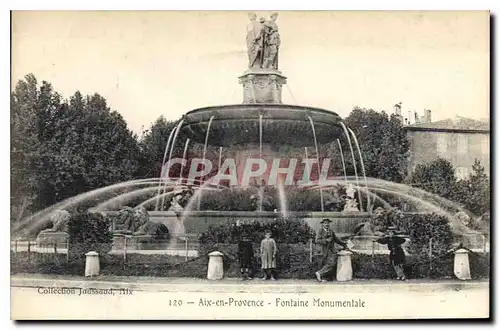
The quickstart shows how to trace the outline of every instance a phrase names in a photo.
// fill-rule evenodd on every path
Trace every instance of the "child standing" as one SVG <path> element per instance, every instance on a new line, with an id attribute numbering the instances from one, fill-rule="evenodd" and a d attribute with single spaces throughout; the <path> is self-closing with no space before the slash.
<path id="1" fill-rule="evenodd" d="M 407 280 L 404 273 L 405 255 L 403 248 L 400 246 L 406 242 L 406 238 L 397 235 L 396 231 L 396 227 L 390 226 L 388 229 L 388 233 L 385 237 L 377 239 L 376 242 L 387 245 L 390 252 L 389 256 L 389 260 L 395 271 L 398 280 Z"/>
<path id="2" fill-rule="evenodd" d="M 268 279 L 275 280 L 274 274 L 274 270 L 276 267 L 276 260 L 277 246 L 275 240 L 271 237 L 273 233 L 269 230 L 265 230 L 265 238 L 261 242 L 260 251 L 261 255 L 262 269 L 264 273 L 264 280 Z"/>
<path id="3" fill-rule="evenodd" d="M 238 245 L 238 255 L 240 263 L 240 270 L 243 280 L 248 280 L 252 279 L 252 267 L 254 255 L 252 243 L 249 238 L 247 233 L 244 232 Z"/>

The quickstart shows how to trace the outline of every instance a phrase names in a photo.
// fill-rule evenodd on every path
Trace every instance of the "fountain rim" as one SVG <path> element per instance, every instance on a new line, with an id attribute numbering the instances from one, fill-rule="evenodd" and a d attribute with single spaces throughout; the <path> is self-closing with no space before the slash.
<path id="1" fill-rule="evenodd" d="M 240 103 L 238 104 L 234 104 L 216 105 L 204 107 L 196 108 L 189 111 L 182 116 L 182 118 L 187 118 L 190 114 L 195 114 L 204 110 L 213 110 L 213 111 L 230 109 L 235 108 L 250 108 L 253 110 L 261 108 L 287 108 L 297 110 L 304 110 L 305 112 L 310 111 L 319 112 L 326 115 L 330 115 L 336 117 L 343 122 L 343 119 L 336 112 L 326 109 L 312 106 L 302 105 L 297 105 L 282 103 Z"/>

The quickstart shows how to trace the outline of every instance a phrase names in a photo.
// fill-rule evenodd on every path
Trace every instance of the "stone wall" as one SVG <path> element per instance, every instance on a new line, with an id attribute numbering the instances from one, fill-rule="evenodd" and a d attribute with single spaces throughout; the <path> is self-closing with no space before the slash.
<path id="1" fill-rule="evenodd" d="M 431 162 L 439 157 L 446 159 L 452 163 L 457 172 L 466 171 L 464 174 L 470 174 L 474 163 L 474 159 L 478 159 L 485 168 L 485 170 L 489 172 L 490 153 L 489 148 L 489 134 L 483 133 L 469 133 L 457 131 L 438 131 L 408 130 L 407 135 L 410 142 L 410 151 L 411 153 L 409 167 L 410 172 L 415 168 L 417 164 L 425 164 Z"/>

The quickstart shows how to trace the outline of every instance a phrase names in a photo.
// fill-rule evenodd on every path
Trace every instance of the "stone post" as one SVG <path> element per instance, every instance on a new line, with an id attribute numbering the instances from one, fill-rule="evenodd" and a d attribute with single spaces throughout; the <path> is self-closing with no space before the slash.
<path id="1" fill-rule="evenodd" d="M 91 252 L 85 253 L 86 257 L 85 274 L 86 277 L 90 276 L 90 277 L 99 275 L 100 268 L 99 259 L 99 255 L 98 253 L 94 251 L 89 251 Z"/>
<path id="2" fill-rule="evenodd" d="M 469 255 L 467 250 L 462 248 L 457 250 L 453 253 L 455 254 L 454 261 L 454 273 L 457 278 L 461 280 L 467 280 L 471 279 L 469 260 Z"/>
<path id="3" fill-rule="evenodd" d="M 214 251 L 209 254 L 209 259 L 207 275 L 207 279 L 212 280 L 217 280 L 222 279 L 224 274 L 223 267 L 223 258 L 222 260 L 223 253 L 222 253 L 218 251 Z"/>
<path id="4" fill-rule="evenodd" d="M 337 271 L 336 275 L 337 281 L 351 281 L 353 276 L 352 266 L 351 259 L 352 252 L 346 250 L 342 250 L 337 253 L 338 257 L 337 262 Z"/>

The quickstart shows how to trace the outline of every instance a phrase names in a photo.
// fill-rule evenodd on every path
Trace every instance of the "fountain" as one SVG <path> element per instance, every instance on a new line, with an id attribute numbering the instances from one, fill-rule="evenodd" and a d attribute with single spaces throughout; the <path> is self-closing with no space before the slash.
<path id="1" fill-rule="evenodd" d="M 279 31 L 275 15 L 269 20 L 261 22 L 252 21 L 247 36 L 249 66 L 238 79 L 243 88 L 243 103 L 237 104 L 204 107 L 187 112 L 177 123 L 167 139 L 162 164 L 162 172 L 159 178 L 130 181 L 99 189 L 66 200 L 36 214 L 20 223 L 16 230 L 33 230 L 49 220 L 54 210 L 71 208 L 83 202 L 94 201 L 94 210 L 101 212 L 114 212 L 139 197 L 144 199 L 134 207 L 154 207 L 148 212 L 151 222 L 166 224 L 176 243 L 181 237 L 193 241 L 211 225 L 227 222 L 270 221 L 276 219 L 278 211 L 282 217 L 303 218 L 315 230 L 320 229 L 320 219 L 331 218 L 331 228 L 340 236 L 349 236 L 362 225 L 369 233 L 369 221 L 374 203 L 386 207 L 390 206 L 381 195 L 385 194 L 402 198 L 416 205 L 418 209 L 440 213 L 450 217 L 462 209 L 450 201 L 412 187 L 366 177 L 362 154 L 355 134 L 335 112 L 314 107 L 282 103 L 282 89 L 288 80 L 278 68 L 279 43 Z M 217 211 L 201 209 L 202 201 L 213 192 L 237 189 L 253 191 L 249 199 L 250 209 L 245 211 Z M 287 187 L 319 192 L 319 210 L 307 210 L 299 212 L 288 209 Z M 341 160 L 342 172 L 339 176 L 329 176 L 330 158 L 326 157 L 321 164 L 320 145 L 338 145 L 339 154 L 328 155 Z M 331 211 L 329 197 L 332 190 L 342 186 L 346 191 L 344 210 Z M 276 213 L 267 209 L 270 203 L 265 192 L 266 187 L 276 187 L 278 200 Z M 186 204 L 182 208 L 175 198 L 184 190 L 192 191 Z M 196 144 L 202 145 L 200 158 L 187 157 Z M 354 177 L 347 176 L 346 159 L 352 159 Z M 186 137 L 184 145 L 179 145 L 179 136 Z M 347 148 L 342 148 L 341 140 L 347 143 Z M 361 185 L 359 173 L 364 181 Z M 316 178 L 312 179 L 315 170 Z"/>
<path id="2" fill-rule="evenodd" d="M 314 165 L 317 164 L 321 212 L 307 212 L 303 216 L 311 219 L 312 226 L 317 227 L 321 218 L 329 217 L 339 224 L 335 229 L 349 232 L 360 222 L 368 217 L 371 203 L 365 179 L 364 191 L 360 188 L 356 160 L 357 156 L 362 166 L 362 173 L 364 177 L 364 167 L 359 146 L 352 131 L 342 121 L 339 115 L 331 111 L 314 107 L 286 104 L 282 103 L 282 90 L 288 80 L 278 68 L 279 44 L 279 29 L 276 23 L 276 14 L 270 20 L 252 21 L 247 34 L 249 64 L 247 69 L 238 79 L 243 88 L 243 103 L 239 104 L 204 107 L 187 112 L 177 123 L 170 134 L 165 148 L 163 164 L 164 171 L 160 181 L 169 182 L 172 178 L 170 174 L 175 166 L 181 166 L 179 183 L 196 187 L 207 181 L 218 183 L 227 180 L 231 189 L 256 189 L 259 203 L 258 212 L 216 212 L 200 209 L 204 193 L 198 189 L 195 202 L 185 209 L 185 227 L 187 232 L 192 231 L 198 232 L 206 226 L 200 224 L 214 223 L 216 219 L 226 219 L 247 218 L 261 221 L 275 219 L 274 212 L 262 211 L 263 183 L 277 188 L 279 203 L 277 211 L 285 218 L 290 215 L 287 205 L 286 187 L 300 182 L 301 186 L 315 185 L 310 178 Z M 321 161 L 319 146 L 332 143 L 340 143 L 341 138 L 347 141 L 356 176 L 356 186 L 351 185 L 345 212 L 325 212 L 325 198 L 321 185 L 328 181 L 328 164 L 319 168 Z M 295 150 L 305 150 L 301 160 L 305 167 L 301 180 L 295 180 L 297 160 L 289 154 L 284 156 L 289 162 L 283 167 L 279 150 L 283 145 Z M 187 149 L 197 143 L 204 147 L 200 159 L 186 159 Z M 179 135 L 187 138 L 181 158 L 172 157 L 180 147 L 177 142 Z M 151 215 L 162 218 L 162 198 L 157 198 L 155 210 Z M 218 161 L 210 160 L 207 156 L 208 147 L 218 151 Z M 158 195 L 162 194 L 166 184 L 159 182 Z M 185 168 L 190 168 L 188 177 L 182 177 Z M 200 180 L 198 185 L 191 185 L 196 177 Z M 363 205 L 362 194 L 366 197 L 367 205 Z M 308 149 L 313 151 L 313 157 L 309 158 Z M 341 154 L 345 175 L 344 154 Z M 357 189 L 357 198 L 350 191 Z M 263 37 L 267 42 L 261 43 Z M 226 158 L 222 163 L 223 154 Z"/>

